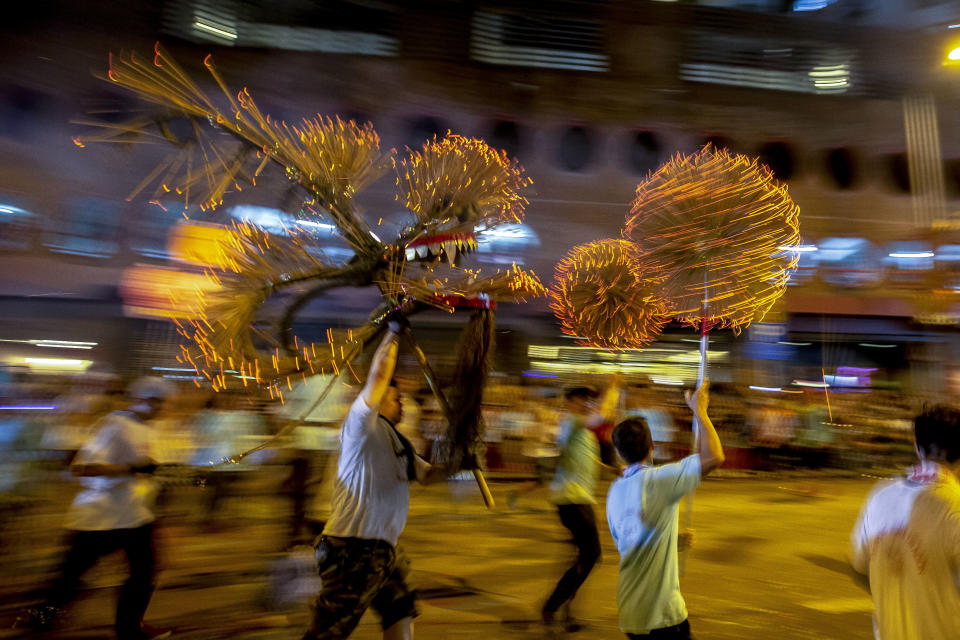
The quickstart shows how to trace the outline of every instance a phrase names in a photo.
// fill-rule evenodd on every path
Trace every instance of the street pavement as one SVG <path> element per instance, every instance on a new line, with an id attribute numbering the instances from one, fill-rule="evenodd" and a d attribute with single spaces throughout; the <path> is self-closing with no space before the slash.
<path id="1" fill-rule="evenodd" d="M 693 499 L 695 539 L 681 584 L 695 635 L 702 640 L 823 639 L 867 640 L 872 638 L 869 595 L 848 568 L 846 557 L 850 530 L 874 478 L 809 476 L 771 478 L 708 478 Z M 514 510 L 507 507 L 506 493 L 518 484 L 494 480 L 491 484 L 499 505 L 492 511 L 485 510 L 475 486 L 465 480 L 413 490 L 409 522 L 400 542 L 412 564 L 411 579 L 422 594 L 415 635 L 420 639 L 473 638 L 543 638 L 544 630 L 537 622 L 539 608 L 573 557 L 573 548 L 543 490 L 522 496 Z M 279 572 L 289 542 L 284 526 L 289 516 L 289 501 L 263 489 L 276 486 L 268 483 L 226 499 L 216 525 L 197 523 L 198 488 L 184 488 L 164 507 L 168 515 L 161 536 L 162 574 L 147 617 L 151 623 L 175 629 L 175 638 L 190 640 L 299 638 L 307 621 L 306 594 L 315 586 L 308 566 Z M 10 541 L 3 562 L 1 622 L 9 626 L 17 609 L 30 599 L 31 592 L 53 570 L 58 553 L 55 507 L 66 499 L 57 492 L 42 511 L 17 526 L 5 522 L 2 539 Z M 615 599 L 618 555 L 605 525 L 602 498 L 597 506 L 604 556 L 576 597 L 573 614 L 586 625 L 568 638 L 624 638 L 618 629 Z M 110 637 L 116 586 L 122 581 L 122 559 L 105 560 L 86 577 L 87 589 L 71 608 L 61 630 L 44 636 L 53 640 L 90 640 Z M 377 617 L 369 612 L 352 637 L 358 640 L 380 638 Z M 9 630 L 0 637 L 28 637 Z"/>

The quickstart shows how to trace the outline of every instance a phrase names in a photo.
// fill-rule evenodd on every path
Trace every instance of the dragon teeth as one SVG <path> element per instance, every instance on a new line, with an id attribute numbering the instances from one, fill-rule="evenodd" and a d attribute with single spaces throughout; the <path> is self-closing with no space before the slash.
<path id="1" fill-rule="evenodd" d="M 429 248 L 425 245 L 421 245 L 416 248 L 416 253 L 418 257 L 422 259 L 427 257 L 429 253 Z"/>
<path id="2" fill-rule="evenodd" d="M 448 241 L 443 244 L 443 249 L 446 255 L 448 262 L 452 265 L 456 259 L 457 255 L 457 244 L 453 241 Z"/>
<path id="3" fill-rule="evenodd" d="M 439 256 L 441 251 L 441 243 L 431 243 L 429 246 L 429 253 L 434 256 Z"/>
<path id="4" fill-rule="evenodd" d="M 417 256 L 417 251 L 415 247 L 407 247 L 405 250 L 406 261 L 411 261 L 415 260 Z"/>

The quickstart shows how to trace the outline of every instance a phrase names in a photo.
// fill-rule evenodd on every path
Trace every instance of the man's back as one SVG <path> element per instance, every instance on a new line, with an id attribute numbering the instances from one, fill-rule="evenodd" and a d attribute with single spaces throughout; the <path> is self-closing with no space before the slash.
<path id="1" fill-rule="evenodd" d="M 152 479 L 130 473 L 111 477 L 101 476 L 83 477 L 78 480 L 82 486 L 67 514 L 65 526 L 71 530 L 94 531 L 137 528 L 154 520 L 153 503 L 157 487 Z M 152 458 L 150 428 L 129 412 L 119 411 L 107 415 L 96 428 L 96 432 L 79 450 L 74 462 L 81 464 L 132 464 L 144 458 Z"/>
<path id="2" fill-rule="evenodd" d="M 395 545 L 406 521 L 409 502 L 409 489 L 406 463 L 399 440 L 385 421 L 358 396 L 344 422 L 341 434 L 341 445 L 333 501 L 333 512 L 324 530 L 327 535 L 383 540 Z"/>
<path id="3" fill-rule="evenodd" d="M 960 638 L 960 485 L 956 477 L 935 465 L 917 466 L 908 477 L 879 484 L 871 493 L 861 513 L 852 537 L 854 567 L 868 575 L 875 607 L 874 621 L 876 637 L 885 640 L 952 640 Z"/>
<path id="4" fill-rule="evenodd" d="M 619 625 L 625 632 L 639 634 L 679 624 L 687 618 L 686 606 L 679 589 L 677 557 L 678 503 L 683 496 L 699 484 L 701 476 L 700 455 L 693 455 L 675 463 L 655 467 L 641 464 L 633 464 L 610 487 L 607 500 L 607 517 L 611 532 L 621 557 L 618 591 Z"/>

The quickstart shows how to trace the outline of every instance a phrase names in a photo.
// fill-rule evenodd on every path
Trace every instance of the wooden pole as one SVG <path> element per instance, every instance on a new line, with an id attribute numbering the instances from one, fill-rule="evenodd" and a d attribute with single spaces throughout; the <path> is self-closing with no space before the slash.
<path id="1" fill-rule="evenodd" d="M 412 352 L 417 360 L 431 390 L 438 402 L 448 422 L 452 424 L 453 414 L 449 404 L 438 383 L 435 375 L 424 353 L 408 328 L 406 328 L 404 335 Z M 474 468 L 472 471 L 484 501 L 488 509 L 494 509 L 495 502 L 480 468 Z"/>
<path id="2" fill-rule="evenodd" d="M 704 291 L 703 312 L 701 324 L 701 333 L 699 349 L 700 353 L 700 360 L 698 369 L 697 388 L 701 385 L 706 377 L 710 327 L 707 312 L 708 305 L 707 286 L 707 273 L 705 269 L 704 280 Z M 686 497 L 686 506 L 684 515 L 683 528 L 688 529 L 692 528 L 694 489 Z M 699 439 L 700 427 L 699 420 L 695 413 L 692 423 L 692 436 L 691 455 L 699 451 Z M 685 572 L 687 553 L 685 549 L 679 556 L 679 575 L 683 576 Z"/>

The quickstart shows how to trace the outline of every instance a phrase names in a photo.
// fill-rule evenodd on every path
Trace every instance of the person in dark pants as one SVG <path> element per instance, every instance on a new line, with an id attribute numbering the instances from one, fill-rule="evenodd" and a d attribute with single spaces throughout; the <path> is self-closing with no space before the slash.
<path id="1" fill-rule="evenodd" d="M 557 611 L 566 604 L 567 614 L 564 624 L 566 630 L 575 631 L 579 626 L 569 613 L 572 600 L 600 557 L 601 549 L 593 505 L 595 501 L 594 495 L 600 464 L 600 450 L 596 437 L 585 425 L 586 416 L 589 415 L 595 392 L 587 387 L 576 387 L 565 392 L 567 416 L 562 423 L 558 437 L 559 460 L 555 476 L 550 486 L 550 500 L 556 505 L 561 522 L 571 533 L 577 553 L 574 563 L 562 576 L 541 610 L 542 620 L 550 631 L 555 631 Z"/>
<path id="2" fill-rule="evenodd" d="M 74 598 L 83 574 L 102 557 L 122 549 L 128 561 L 130 573 L 121 590 L 117 605 L 115 631 L 119 640 L 144 640 L 170 637 L 170 632 L 158 630 L 142 622 L 154 589 L 155 579 L 154 515 L 152 501 L 155 491 L 150 477 L 156 466 L 150 456 L 151 429 L 146 422 L 161 412 L 165 399 L 175 390 L 168 381 L 158 378 L 141 378 L 133 383 L 128 391 L 131 403 L 127 410 L 115 412 L 105 417 L 90 440 L 81 447 L 71 466 L 71 471 L 83 485 L 67 514 L 68 550 L 45 604 L 29 613 L 29 624 L 37 631 L 47 630 L 54 625 L 62 609 Z"/>
<path id="3" fill-rule="evenodd" d="M 301 640 L 343 640 L 351 634 L 367 609 L 371 607 L 380 615 L 384 640 L 412 640 L 414 618 L 418 615 L 414 592 L 407 583 L 408 564 L 397 543 L 407 519 L 410 495 L 409 484 L 413 481 L 427 482 L 447 477 L 446 469 L 441 465 L 432 466 L 415 454 L 412 444 L 394 427 L 403 416 L 399 393 L 392 381 L 397 359 L 399 338 L 406 324 L 400 320 L 393 320 L 373 359 L 367 380 L 343 422 L 331 514 L 315 546 L 318 571 L 323 585 L 313 602 L 312 620 Z"/>
<path id="4" fill-rule="evenodd" d="M 78 588 L 82 575 L 103 557 L 121 549 L 128 562 L 130 573 L 123 585 L 117 603 L 115 629 L 119 639 L 156 637 L 142 632 L 141 622 L 152 595 L 155 579 L 154 525 L 150 523 L 139 527 L 99 531 L 73 531 L 69 534 L 68 551 L 61 567 L 59 577 L 54 584 L 49 602 L 53 607 L 60 609 L 72 600 Z"/>

